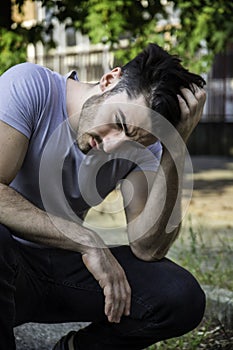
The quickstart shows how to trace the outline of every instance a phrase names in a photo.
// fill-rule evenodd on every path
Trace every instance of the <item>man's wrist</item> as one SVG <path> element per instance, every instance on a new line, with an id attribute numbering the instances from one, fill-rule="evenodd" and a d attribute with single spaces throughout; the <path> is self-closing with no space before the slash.
<path id="1" fill-rule="evenodd" d="M 180 147 L 174 146 L 174 148 L 170 149 L 166 148 L 168 147 L 163 146 L 163 151 L 162 155 L 161 162 L 163 165 L 170 165 L 168 166 L 175 165 L 177 169 L 178 167 L 179 169 L 181 165 L 183 167 L 185 155 L 187 150 L 187 149 L 184 143 L 183 145 L 180 145 Z"/>

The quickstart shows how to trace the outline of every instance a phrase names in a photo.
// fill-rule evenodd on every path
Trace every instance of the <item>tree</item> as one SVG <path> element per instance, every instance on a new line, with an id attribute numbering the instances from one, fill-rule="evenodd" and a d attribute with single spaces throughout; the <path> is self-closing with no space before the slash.
<path id="1" fill-rule="evenodd" d="M 16 31 L 11 30 L 12 22 L 11 1 L 6 1 L 2 7 L 0 14 L 0 73 L 1 74 L 7 69 L 11 66 L 24 60 L 26 60 L 26 46 L 21 35 L 14 32 Z"/>
<path id="2" fill-rule="evenodd" d="M 1 11 L 0 22 L 0 27 L 16 32 L 23 36 L 25 43 L 41 40 L 48 46 L 55 45 L 52 34 L 53 30 L 53 19 L 55 18 L 60 22 L 65 22 L 67 26 L 72 26 L 88 35 L 94 43 L 101 42 L 108 43 L 116 53 L 116 59 L 124 62 L 132 57 L 149 42 L 156 42 L 173 53 L 178 53 L 187 67 L 199 73 L 206 71 L 210 68 L 214 55 L 224 50 L 228 42 L 233 40 L 233 1 L 217 0 L 213 1 L 209 0 L 114 0 L 42 0 L 42 6 L 47 8 L 49 16 L 46 21 L 40 23 L 29 30 L 25 30 L 19 25 L 12 29 L 12 20 L 9 14 L 9 6 L 10 0 L 5 0 L 7 10 L 4 16 Z M 14 0 L 20 12 L 25 0 Z M 121 45 L 126 40 L 129 49 L 124 50 Z M 178 16 L 174 22 L 174 13 Z"/>
<path id="3" fill-rule="evenodd" d="M 6 70 L 12 66 L 18 63 L 26 61 L 27 56 L 26 53 L 27 45 L 24 40 L 22 36 L 12 31 L 8 31 L 2 28 L 0 28 L 0 74 L 1 74 Z"/>
<path id="4" fill-rule="evenodd" d="M 192 0 L 188 1 L 178 0 L 174 0 L 174 9 L 179 10 L 180 14 L 179 13 L 181 28 L 176 31 L 176 46 L 179 54 L 187 64 L 192 59 L 192 68 L 199 72 L 208 71 L 211 66 L 214 56 L 217 54 L 225 51 L 228 44 L 233 41 L 233 2 L 229 0 L 219 0 L 215 1 L 209 0 Z"/>
<path id="5" fill-rule="evenodd" d="M 183 60 L 185 65 L 198 73 L 209 71 L 215 54 L 224 51 L 228 42 L 233 41 L 233 2 L 222 0 L 176 0 L 170 1 L 162 0 L 158 1 L 154 0 L 117 0 L 115 1 L 107 0 L 99 2 L 98 0 L 90 0 L 86 15 L 82 24 L 84 28 L 94 42 L 98 42 L 104 39 L 109 42 L 113 46 L 118 43 L 120 38 L 128 38 L 130 49 L 126 51 L 131 55 L 127 57 L 124 50 L 118 50 L 117 55 L 125 60 L 131 58 L 149 42 L 156 42 L 173 53 L 177 53 Z"/>

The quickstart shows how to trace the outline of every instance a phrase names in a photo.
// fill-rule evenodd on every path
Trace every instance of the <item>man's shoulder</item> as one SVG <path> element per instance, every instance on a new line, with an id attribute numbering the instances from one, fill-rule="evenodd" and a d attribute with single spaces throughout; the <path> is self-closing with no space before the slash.
<path id="1" fill-rule="evenodd" d="M 56 73 L 44 66 L 34 63 L 28 62 L 24 62 L 15 65 L 11 67 L 1 75 L 1 80 L 4 81 L 15 81 L 13 82 L 21 81 L 19 82 L 28 81 L 36 81 L 40 82 L 40 80 L 45 81 L 49 79 L 49 75 L 51 77 L 55 74 L 59 75 L 59 73 Z"/>
<path id="2" fill-rule="evenodd" d="M 9 76 L 13 75 L 14 76 L 21 74 L 23 77 L 23 75 L 27 75 L 28 73 L 38 71 L 42 71 L 46 69 L 46 68 L 37 64 L 29 62 L 24 62 L 15 65 L 11 67 L 3 73 L 1 77 L 4 77 L 5 75 Z"/>

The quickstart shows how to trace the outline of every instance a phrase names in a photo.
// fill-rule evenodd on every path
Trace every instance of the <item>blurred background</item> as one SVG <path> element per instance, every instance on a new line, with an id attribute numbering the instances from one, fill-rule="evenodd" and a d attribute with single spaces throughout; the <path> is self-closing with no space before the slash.
<path id="1" fill-rule="evenodd" d="M 63 74 L 73 69 L 77 69 L 80 81 L 96 81 L 111 67 L 124 63 L 135 55 L 150 42 L 155 42 L 170 52 L 179 55 L 186 67 L 195 72 L 203 75 L 207 82 L 207 101 L 202 121 L 190 140 L 189 147 L 191 154 L 233 155 L 233 73 L 233 5 L 232 1 L 217 0 L 213 1 L 207 0 L 176 0 L 172 1 L 164 0 L 52 0 L 4 0 L 0 15 L 0 74 L 12 65 L 26 60 L 46 66 Z"/>
<path id="2" fill-rule="evenodd" d="M 132 58 L 150 42 L 155 42 L 171 53 L 180 56 L 185 67 L 203 76 L 206 81 L 207 100 L 202 119 L 189 140 L 188 148 L 193 164 L 193 174 L 186 174 L 194 177 L 194 187 L 192 199 L 184 219 L 180 236 L 169 252 L 170 257 L 190 270 L 198 279 L 206 291 L 208 298 L 206 317 L 196 332 L 192 332 L 190 336 L 174 341 L 162 343 L 149 349 L 190 349 L 233 349 L 233 265 L 233 88 L 233 1 L 227 0 L 114 0 L 3 0 L 0 13 L 0 74 L 13 65 L 26 61 L 37 63 L 64 74 L 75 68 L 81 81 L 97 82 L 103 74 L 116 65 L 122 65 Z M 85 224 L 95 228 L 108 244 L 127 244 L 123 207 L 120 193 L 117 189 L 99 206 L 90 210 Z M 43 338 L 31 337 L 31 325 L 16 330 L 18 349 L 45 349 L 58 338 L 61 330 L 53 326 L 42 329 Z M 41 330 L 37 324 L 36 330 Z"/>

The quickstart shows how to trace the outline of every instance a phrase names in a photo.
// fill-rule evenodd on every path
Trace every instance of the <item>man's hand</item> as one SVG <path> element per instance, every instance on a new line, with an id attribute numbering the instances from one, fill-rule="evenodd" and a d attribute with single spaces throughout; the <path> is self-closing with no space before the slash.
<path id="1" fill-rule="evenodd" d="M 181 111 L 181 119 L 177 127 L 177 129 L 185 143 L 198 123 L 202 115 L 204 104 L 205 104 L 206 96 L 205 90 L 193 84 L 194 93 L 190 90 L 186 88 L 181 89 L 182 94 L 184 98 L 178 95 L 179 103 Z"/>
<path id="2" fill-rule="evenodd" d="M 111 322 L 119 323 L 121 318 L 123 315 L 127 316 L 130 314 L 131 294 L 131 289 L 127 280 L 125 273 L 123 269 L 108 248 L 97 248 L 95 249 L 91 249 L 86 254 L 85 252 L 82 256 L 83 261 L 87 268 L 98 282 L 103 290 L 105 297 L 105 313 L 108 318 L 108 321 Z"/>

